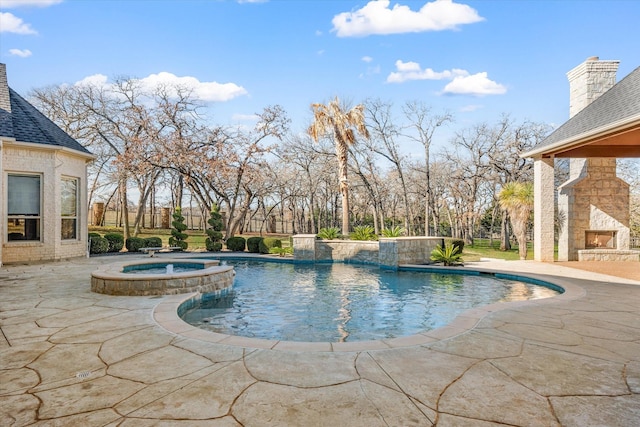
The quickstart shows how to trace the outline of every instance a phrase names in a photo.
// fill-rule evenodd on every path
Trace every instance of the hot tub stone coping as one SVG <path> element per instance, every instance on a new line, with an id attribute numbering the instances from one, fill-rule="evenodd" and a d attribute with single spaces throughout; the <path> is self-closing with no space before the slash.
<path id="1" fill-rule="evenodd" d="M 97 278 L 104 279 L 118 278 L 125 279 L 132 281 L 140 281 L 154 279 L 160 276 L 164 279 L 177 278 L 184 278 L 201 276 L 203 272 L 226 271 L 234 268 L 231 266 L 221 266 L 219 260 L 212 260 L 193 258 L 154 258 L 154 259 L 122 261 L 102 266 L 92 272 L 92 276 Z M 137 273 L 135 274 L 123 272 L 124 267 L 136 265 L 148 265 L 151 264 L 203 264 L 205 268 L 192 271 L 167 273 Z"/>
<path id="2" fill-rule="evenodd" d="M 233 267 L 228 265 L 221 266 L 217 260 L 201 260 L 185 258 L 173 259 L 164 257 L 162 261 L 150 260 L 119 262 L 103 266 L 93 271 L 91 275 L 91 291 L 98 293 L 111 295 L 130 296 L 171 295 L 197 292 L 208 293 L 224 290 L 233 286 L 235 271 Z M 202 264 L 206 268 L 189 271 L 168 273 L 130 274 L 122 271 L 126 266 L 152 264 Z"/>

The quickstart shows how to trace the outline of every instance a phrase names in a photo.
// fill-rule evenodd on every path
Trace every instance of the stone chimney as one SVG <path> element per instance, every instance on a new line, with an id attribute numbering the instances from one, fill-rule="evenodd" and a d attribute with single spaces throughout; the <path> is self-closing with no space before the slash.
<path id="1" fill-rule="evenodd" d="M 606 60 L 600 61 L 599 57 L 595 56 L 590 58 L 567 73 L 567 77 L 570 85 L 570 118 L 575 115 L 613 86 L 616 82 L 616 75 L 620 60 Z"/>
<path id="2" fill-rule="evenodd" d="M 598 56 L 592 56 L 566 74 L 570 85 L 570 118 L 574 116 L 609 89 L 616 84 L 616 75 L 620 60 L 606 60 L 600 61 Z M 587 159 L 570 159 L 570 177 L 573 179 L 585 175 L 587 171 Z M 615 159 L 608 159 L 609 163 L 616 164 Z"/>
<path id="3" fill-rule="evenodd" d="M 11 113 L 10 98 L 9 90 L 6 71 L 6 64 L 0 63 L 0 110 L 4 110 L 6 112 Z"/>

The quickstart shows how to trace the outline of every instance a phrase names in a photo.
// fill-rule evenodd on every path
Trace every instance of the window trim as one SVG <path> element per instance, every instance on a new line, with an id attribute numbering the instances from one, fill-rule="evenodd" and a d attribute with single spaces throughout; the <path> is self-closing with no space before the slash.
<path id="1" fill-rule="evenodd" d="M 63 175 L 60 179 L 60 212 L 59 216 L 61 229 L 60 230 L 60 240 L 63 242 L 76 241 L 80 240 L 80 218 L 79 214 L 80 208 L 80 178 L 76 177 Z M 69 216 L 63 215 L 63 185 L 63 181 L 70 181 L 75 182 L 75 215 Z M 75 224 L 74 237 L 66 238 L 63 235 L 64 227 L 62 227 L 62 223 L 65 219 L 68 220 L 70 219 L 75 220 Z"/>

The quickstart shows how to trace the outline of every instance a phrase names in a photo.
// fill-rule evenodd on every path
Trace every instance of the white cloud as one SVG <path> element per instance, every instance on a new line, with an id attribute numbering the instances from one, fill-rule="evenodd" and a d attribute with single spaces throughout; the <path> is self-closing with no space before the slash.
<path id="1" fill-rule="evenodd" d="M 10 13 L 6 12 L 0 12 L 0 33 L 4 32 L 11 33 L 21 34 L 25 35 L 32 34 L 37 34 L 37 31 L 33 30 L 30 25 L 23 22 L 23 20 Z"/>
<path id="2" fill-rule="evenodd" d="M 30 50 L 26 49 L 23 50 L 19 49 L 9 49 L 9 54 L 14 56 L 18 56 L 24 58 L 28 57 L 32 55 L 32 53 Z"/>
<path id="3" fill-rule="evenodd" d="M 138 79 L 142 87 L 151 91 L 162 85 L 170 89 L 172 87 L 184 87 L 192 90 L 194 98 L 207 102 L 221 102 L 228 101 L 239 96 L 245 95 L 248 93 L 244 88 L 233 83 L 201 82 L 194 77 L 187 76 L 179 77 L 171 73 L 165 72 L 161 72 L 157 74 L 152 74 L 142 79 Z M 105 75 L 99 74 L 86 77 L 75 84 L 78 85 L 108 86 L 108 79 Z"/>
<path id="4" fill-rule="evenodd" d="M 386 81 L 389 83 L 400 83 L 412 80 L 449 80 L 459 76 L 464 76 L 469 74 L 467 71 L 459 69 L 446 70 L 441 72 L 437 72 L 430 68 L 422 70 L 419 63 L 413 62 L 404 62 L 398 59 L 395 64 L 397 71 L 389 74 Z"/>
<path id="5" fill-rule="evenodd" d="M 106 75 L 98 74 L 93 74 L 95 75 L 88 76 L 79 81 L 74 84 L 77 86 L 99 86 L 97 87 L 107 86 L 108 79 Z"/>
<path id="6" fill-rule="evenodd" d="M 466 95 L 480 96 L 491 95 L 498 95 L 506 93 L 506 87 L 489 79 L 486 71 L 472 75 L 462 76 L 458 76 L 445 86 L 443 93 L 447 94 Z"/>
<path id="7" fill-rule="evenodd" d="M 163 72 L 156 74 L 152 74 L 147 77 L 140 80 L 142 84 L 152 90 L 159 85 L 176 86 L 186 87 L 192 89 L 195 96 L 202 101 L 213 102 L 227 101 L 239 96 L 247 94 L 247 92 L 244 88 L 233 83 L 201 82 L 194 77 L 187 76 L 179 77 L 167 72 Z"/>
<path id="8" fill-rule="evenodd" d="M 373 61 L 373 58 L 369 56 L 364 56 L 360 59 L 363 61 L 367 63 L 369 63 Z"/>
<path id="9" fill-rule="evenodd" d="M 64 0 L 3 0 L 0 4 L 0 8 L 12 8 L 33 6 L 40 7 L 46 7 L 61 3 Z"/>
<path id="10" fill-rule="evenodd" d="M 339 37 L 362 37 L 374 34 L 393 34 L 417 32 L 451 30 L 456 29 L 461 25 L 479 22 L 483 20 L 476 10 L 467 5 L 455 3 L 451 0 L 437 0 L 425 3 L 418 11 L 411 10 L 408 6 L 397 4 L 390 8 L 390 0 L 372 0 L 359 10 L 340 13 L 332 19 L 333 29 Z"/>
<path id="11" fill-rule="evenodd" d="M 507 91 L 506 87 L 489 79 L 487 73 L 483 72 L 471 75 L 469 72 L 463 69 L 454 69 L 437 72 L 430 68 L 422 69 L 419 63 L 410 61 L 408 62 L 397 60 L 395 64 L 397 71 L 389 74 L 387 78 L 387 83 L 402 83 L 406 81 L 419 80 L 452 80 L 444 88 L 442 92 L 444 94 L 466 95 L 479 96 L 503 94 Z"/>

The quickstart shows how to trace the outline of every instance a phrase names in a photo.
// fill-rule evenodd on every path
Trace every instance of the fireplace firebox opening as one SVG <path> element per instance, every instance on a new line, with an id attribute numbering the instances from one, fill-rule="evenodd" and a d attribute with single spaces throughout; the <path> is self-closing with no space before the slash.
<path id="1" fill-rule="evenodd" d="M 616 249 L 616 231 L 608 230 L 586 230 L 585 233 L 585 249 Z"/>

